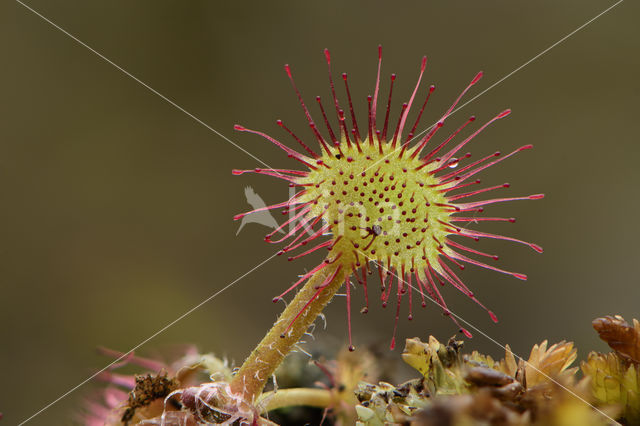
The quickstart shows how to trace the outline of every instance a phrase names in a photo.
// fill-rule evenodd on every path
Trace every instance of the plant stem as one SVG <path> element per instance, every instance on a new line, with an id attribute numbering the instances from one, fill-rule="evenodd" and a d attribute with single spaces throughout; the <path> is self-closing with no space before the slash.
<path id="1" fill-rule="evenodd" d="M 291 406 L 309 406 L 321 408 L 327 408 L 333 401 L 333 397 L 331 391 L 325 389 L 303 388 L 289 388 L 265 393 L 260 396 L 258 400 L 258 406 L 262 401 L 266 404 L 261 408 L 261 412 L 264 413 L 279 408 Z"/>
<path id="2" fill-rule="evenodd" d="M 246 360 L 230 384 L 232 391 L 239 394 L 243 394 L 245 401 L 253 402 L 261 392 L 269 379 L 285 357 L 292 349 L 340 288 L 345 278 L 345 273 L 339 265 L 330 264 L 320 270 L 311 277 L 288 305 L 263 339 Z M 317 287 L 323 285 L 322 289 Z"/>

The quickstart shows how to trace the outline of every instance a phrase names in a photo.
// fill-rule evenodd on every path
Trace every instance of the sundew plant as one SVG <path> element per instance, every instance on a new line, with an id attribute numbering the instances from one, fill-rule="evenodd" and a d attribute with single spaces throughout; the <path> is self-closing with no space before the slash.
<path id="1" fill-rule="evenodd" d="M 358 122 L 346 73 L 335 79 L 330 52 L 325 50 L 331 99 L 308 101 L 296 86 L 290 65 L 284 67 L 314 140 L 299 136 L 280 120 L 276 122 L 297 148 L 269 134 L 236 124 L 237 131 L 258 135 L 285 153 L 293 161 L 290 169 L 261 168 L 232 171 L 234 175 L 260 174 L 284 183 L 294 191 L 287 201 L 236 215 L 235 220 L 264 211 L 282 211 L 290 216 L 264 238 L 291 261 L 292 284 L 274 292 L 273 302 L 288 301 L 277 321 L 241 366 L 234 368 L 212 354 L 200 354 L 193 348 L 170 363 L 105 350 L 106 355 L 125 358 L 100 377 L 110 385 L 98 401 L 91 401 L 80 420 L 89 425 L 141 424 L 180 425 L 213 424 L 276 424 L 310 420 L 291 417 L 290 406 L 313 407 L 322 411 L 322 422 L 371 425 L 396 424 L 452 425 L 465 424 L 604 424 L 640 421 L 640 325 L 627 323 L 622 317 L 605 317 L 594 321 L 594 327 L 614 351 L 609 354 L 592 353 L 582 365 L 583 379 L 577 379 L 576 350 L 570 342 L 535 344 L 528 359 L 519 358 L 506 346 L 505 357 L 499 361 L 478 353 L 464 354 L 462 341 L 453 336 L 446 344 L 431 336 L 426 343 L 417 338 L 407 339 L 402 359 L 419 373 L 416 379 L 396 385 L 381 381 L 377 357 L 366 348 L 356 347 L 351 327 L 352 305 L 359 303 L 357 311 L 365 315 L 374 303 L 395 308 L 395 325 L 389 348 L 397 347 L 398 322 L 402 312 L 412 321 L 414 309 L 432 300 L 453 322 L 461 337 L 472 338 L 442 297 L 441 287 L 451 286 L 486 310 L 495 323 L 499 319 L 464 281 L 462 270 L 469 265 L 527 280 L 525 273 L 513 272 L 500 265 L 498 255 L 483 252 L 475 242 L 486 238 L 525 245 L 542 254 L 542 247 L 510 236 L 487 233 L 470 226 L 490 222 L 514 223 L 515 218 L 486 216 L 484 206 L 503 202 L 542 199 L 542 194 L 508 197 L 493 195 L 509 187 L 508 183 L 482 185 L 481 172 L 533 147 L 529 145 L 517 147 L 505 154 L 476 144 L 482 130 L 511 114 L 507 108 L 478 126 L 473 115 L 454 125 L 447 125 L 467 92 L 482 79 L 482 72 L 476 74 L 435 123 L 419 132 L 422 117 L 436 88 L 422 84 L 428 58 L 419 61 L 417 82 L 408 100 L 398 106 L 393 94 L 396 75 L 383 76 L 382 50 L 379 46 L 377 70 L 364 121 Z M 326 351 L 332 359 L 311 366 L 326 377 L 320 387 L 304 382 L 305 372 L 292 373 L 302 386 L 281 389 L 276 377 L 288 368 L 285 360 L 339 290 L 346 294 L 348 346 Z M 326 253 L 322 262 L 306 272 L 294 261 L 316 251 Z M 147 374 L 125 375 L 112 371 L 126 363 L 140 366 Z M 388 93 L 381 93 L 381 79 L 389 78 Z M 271 379 L 274 389 L 264 392 Z M 362 302 L 351 300 L 360 293 Z"/>
<path id="2" fill-rule="evenodd" d="M 509 109 L 501 112 L 467 136 L 455 141 L 465 127 L 476 120 L 473 116 L 446 137 L 436 141 L 439 131 L 467 91 L 481 79 L 483 73 L 478 73 L 438 121 L 424 135 L 414 135 L 435 86 L 428 87 L 417 118 L 410 128 L 406 120 L 418 93 L 427 62 L 426 56 L 421 59 L 417 84 L 408 102 L 402 104 L 397 120 L 390 119 L 394 76 L 393 74 L 383 120 L 377 121 L 382 61 L 382 48 L 378 51 L 378 71 L 373 95 L 367 98 L 368 112 L 366 126 L 358 126 L 349 89 L 347 74 L 342 74 L 348 101 L 349 123 L 337 97 L 331 71 L 330 51 L 325 51 L 338 129 L 332 128 L 320 97 L 316 98 L 328 135 L 322 135 L 294 82 L 289 64 L 284 67 L 321 150 L 317 153 L 279 121 L 280 125 L 302 146 L 303 153 L 294 150 L 266 134 L 237 125 L 236 130 L 259 134 L 281 149 L 308 170 L 256 169 L 252 172 L 280 178 L 299 190 L 290 200 L 265 208 L 295 210 L 292 229 L 283 237 L 274 241 L 277 230 L 265 237 L 270 242 L 290 240 L 280 253 L 303 249 L 303 253 L 288 258 L 294 259 L 317 250 L 327 249 L 327 258 L 274 300 L 279 299 L 304 284 L 269 334 L 240 371 L 237 383 L 251 396 L 261 389 L 273 370 L 258 367 L 266 355 L 264 348 L 286 353 L 300 338 L 323 308 L 343 285 L 346 289 L 348 316 L 351 316 L 351 280 L 362 284 L 368 310 L 367 275 L 372 265 L 378 268 L 383 304 L 391 300 L 395 282 L 396 326 L 403 297 L 409 298 L 409 319 L 412 311 L 414 289 L 426 307 L 425 296 L 433 298 L 468 338 L 472 335 L 459 325 L 447 306 L 437 287 L 447 284 L 453 286 L 484 308 L 473 292 L 460 279 L 454 269 L 464 269 L 464 263 L 480 266 L 526 279 L 526 275 L 507 271 L 469 257 L 469 253 L 495 261 L 499 257 L 478 251 L 451 237 L 457 236 L 469 239 L 495 238 L 523 243 L 542 253 L 540 246 L 512 238 L 472 230 L 465 227 L 465 223 L 489 220 L 511 222 L 515 219 L 477 216 L 485 205 L 506 201 L 543 198 L 542 194 L 513 198 L 498 198 L 481 201 L 465 201 L 476 195 L 505 188 L 508 184 L 473 189 L 479 184 L 478 173 L 532 146 L 527 144 L 506 155 L 495 152 L 474 161 L 470 160 L 471 154 L 464 151 L 483 129 L 509 114 Z M 349 349 L 354 350 L 349 323 Z M 395 348 L 395 330 L 390 348 Z M 493 320 L 497 321 L 495 313 L 488 311 Z M 237 175 L 248 171 L 236 170 Z"/>

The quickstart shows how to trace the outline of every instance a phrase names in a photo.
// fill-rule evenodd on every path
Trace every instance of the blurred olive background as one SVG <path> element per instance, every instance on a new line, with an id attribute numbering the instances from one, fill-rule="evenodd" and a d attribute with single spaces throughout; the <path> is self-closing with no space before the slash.
<path id="1" fill-rule="evenodd" d="M 269 204 L 286 199 L 289 188 L 275 179 L 250 175 L 231 177 L 231 168 L 255 168 L 259 163 L 14 1 L 0 5 L 0 44 L 2 48 L 0 123 L 1 258 L 0 408 L 6 424 L 19 423 L 109 362 L 95 352 L 97 345 L 127 351 L 273 254 L 279 248 L 262 242 L 268 228 L 249 223 L 237 237 L 233 215 L 248 210 L 243 188 L 250 185 Z M 614 3 L 600 0 L 514 2 L 496 1 L 320 2 L 110 1 L 94 2 L 29 0 L 29 5 L 272 167 L 296 167 L 281 151 L 255 136 L 233 132 L 235 122 L 267 132 L 295 145 L 275 123 L 279 117 L 307 139 L 312 139 L 282 66 L 289 62 L 304 96 L 315 112 L 314 95 L 330 97 L 322 48 L 331 48 L 339 94 L 344 95 L 338 72 L 349 71 L 352 92 L 362 120 L 374 85 L 378 43 L 384 46 L 382 97 L 386 97 L 388 74 L 397 72 L 395 107 L 410 97 L 423 54 L 429 58 L 423 89 L 433 82 L 437 87 L 423 120 L 423 128 L 435 121 L 479 69 L 486 75 L 466 98 L 472 97 Z M 628 0 L 467 106 L 450 120 L 449 130 L 475 113 L 480 122 L 509 106 L 514 114 L 486 130 L 470 147 L 476 158 L 500 149 L 503 153 L 530 142 L 536 146 L 482 175 L 484 184 L 512 183 L 505 196 L 546 192 L 546 199 L 487 208 L 487 214 L 519 217 L 517 223 L 482 227 L 542 244 L 546 252 L 541 256 L 524 246 L 486 240 L 477 247 L 501 254 L 500 266 L 530 275 L 527 282 L 470 266 L 461 275 L 500 319 L 498 325 L 463 295 L 445 291 L 452 309 L 501 344 L 509 343 L 517 354 L 527 355 L 531 345 L 544 339 L 576 341 L 581 359 L 592 349 L 605 349 L 589 325 L 594 316 L 617 313 L 640 318 L 640 290 L 637 271 L 639 229 L 638 106 L 640 101 L 638 4 Z M 141 354 L 178 343 L 190 343 L 241 362 L 282 309 L 270 300 L 320 258 L 289 262 L 278 256 L 144 345 Z M 374 307 L 367 316 L 354 318 L 355 344 L 372 343 L 386 350 L 392 333 L 394 310 Z M 399 338 L 434 335 L 444 341 L 457 330 L 431 303 L 411 324 L 402 318 Z M 346 341 L 345 302 L 340 297 L 327 309 L 328 330 L 316 333 L 317 344 L 332 352 Z M 31 421 L 35 425 L 68 424 L 93 385 L 88 383 Z M 467 346 L 499 356 L 503 349 L 477 332 Z"/>

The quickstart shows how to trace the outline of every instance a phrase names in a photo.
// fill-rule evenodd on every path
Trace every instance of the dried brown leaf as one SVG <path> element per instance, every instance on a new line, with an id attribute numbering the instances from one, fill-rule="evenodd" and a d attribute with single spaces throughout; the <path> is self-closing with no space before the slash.
<path id="1" fill-rule="evenodd" d="M 599 333 L 599 337 L 603 340 L 619 355 L 629 361 L 637 364 L 640 363 L 640 323 L 635 318 L 633 321 L 633 326 L 626 322 L 623 317 L 618 315 L 614 316 L 608 316 L 595 319 L 592 323 L 595 330 Z"/>

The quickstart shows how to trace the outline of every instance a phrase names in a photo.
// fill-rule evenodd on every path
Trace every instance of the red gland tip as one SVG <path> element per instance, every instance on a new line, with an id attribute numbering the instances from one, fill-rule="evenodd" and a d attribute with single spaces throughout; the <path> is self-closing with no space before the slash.
<path id="1" fill-rule="evenodd" d="M 521 280 L 526 281 L 527 279 L 527 275 L 525 274 L 517 273 L 513 273 L 513 276 Z"/>
<path id="2" fill-rule="evenodd" d="M 425 56 L 423 56 L 421 64 L 421 72 L 424 72 L 426 67 L 427 59 L 427 57 Z"/>
<path id="3" fill-rule="evenodd" d="M 504 183 L 502 186 L 505 188 L 509 188 L 510 187 L 510 183 Z"/>
<path id="4" fill-rule="evenodd" d="M 463 328 L 461 328 L 460 331 L 462 333 L 468 338 L 472 338 L 473 336 L 469 331 Z"/>
<path id="5" fill-rule="evenodd" d="M 496 323 L 498 322 L 498 318 L 497 317 L 492 311 L 488 311 L 489 314 L 493 322 Z"/>
<path id="6" fill-rule="evenodd" d="M 274 297 L 272 300 L 273 303 L 277 303 L 280 299 L 279 297 Z"/>
<path id="7" fill-rule="evenodd" d="M 516 218 L 510 218 L 507 220 L 511 223 L 515 223 L 516 222 Z"/>
<path id="8" fill-rule="evenodd" d="M 350 345 L 348 349 L 350 352 L 351 352 L 355 351 L 355 347 L 352 345 Z"/>
<path id="9" fill-rule="evenodd" d="M 534 195 L 530 195 L 528 198 L 532 200 L 535 200 L 544 198 L 544 194 L 532 194 Z"/>
<path id="10" fill-rule="evenodd" d="M 232 169 L 232 175 L 241 175 L 247 172 L 244 170 Z"/>
<path id="11" fill-rule="evenodd" d="M 396 340 L 395 335 L 392 339 L 392 340 L 390 344 L 390 350 L 394 350 L 396 345 Z"/>
<path id="12" fill-rule="evenodd" d="M 518 151 L 526 150 L 528 149 L 532 149 L 533 147 L 533 145 L 531 144 L 527 144 L 529 145 L 525 145 L 519 148 L 518 147 Z"/>
<path id="13" fill-rule="evenodd" d="M 539 253 L 543 253 L 543 248 L 541 246 L 532 243 L 531 245 L 530 243 L 530 247 L 534 249 L 535 251 Z"/>
<path id="14" fill-rule="evenodd" d="M 245 131 L 248 130 L 244 127 L 240 125 L 236 124 L 232 127 L 234 127 L 234 130 L 241 131 Z"/>
<path id="15" fill-rule="evenodd" d="M 471 82 L 470 84 L 473 85 L 477 83 L 483 76 L 483 72 L 481 70 L 474 78 Z"/>
<path id="16" fill-rule="evenodd" d="M 473 116 L 470 116 L 469 121 L 472 122 L 476 120 L 476 116 L 475 115 L 471 115 Z"/>
<path id="17" fill-rule="evenodd" d="M 378 51 L 379 61 L 382 57 L 382 47 L 381 43 L 378 47 Z"/>
<path id="18" fill-rule="evenodd" d="M 497 115 L 497 118 L 503 118 L 507 116 L 511 113 L 511 109 L 507 109 Z"/>
<path id="19" fill-rule="evenodd" d="M 328 49 L 326 47 L 324 50 L 324 54 L 327 62 L 329 65 L 331 61 L 330 53 Z"/>

